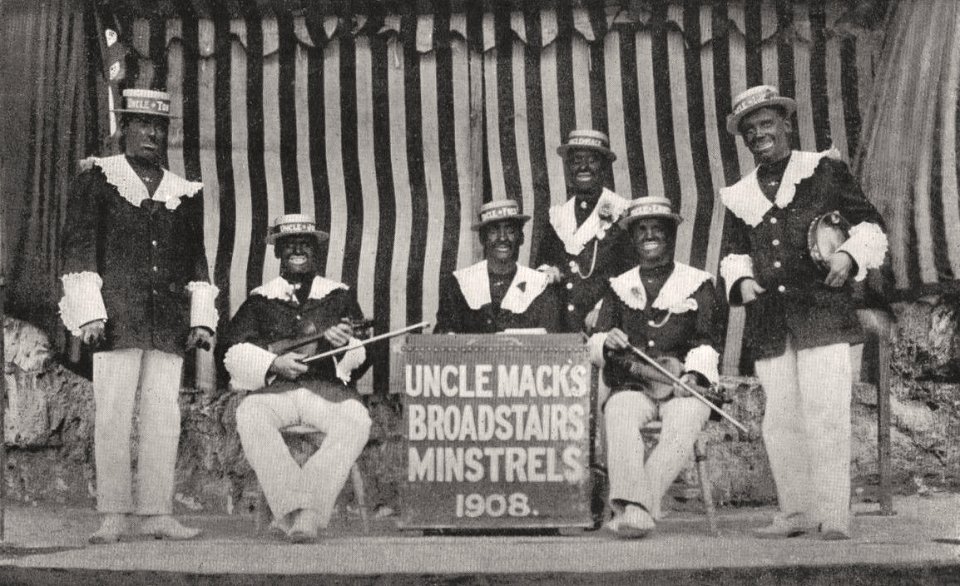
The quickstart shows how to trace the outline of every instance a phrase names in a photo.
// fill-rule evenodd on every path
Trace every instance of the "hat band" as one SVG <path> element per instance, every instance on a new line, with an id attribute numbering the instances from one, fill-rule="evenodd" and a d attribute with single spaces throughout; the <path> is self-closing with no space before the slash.
<path id="1" fill-rule="evenodd" d="M 607 148 L 606 144 L 600 139 L 588 137 L 575 137 L 570 139 L 567 144 L 569 146 L 581 146 L 601 148 Z"/>
<path id="2" fill-rule="evenodd" d="M 152 113 L 166 115 L 170 113 L 170 105 L 168 101 L 148 98 L 128 97 L 126 100 L 126 106 L 128 110 L 136 110 L 146 114 Z"/>
<path id="3" fill-rule="evenodd" d="M 516 217 L 520 214 L 516 208 L 510 207 L 509 207 L 486 211 L 480 215 L 480 221 L 484 222 L 497 219 Z"/>
<path id="4" fill-rule="evenodd" d="M 633 206 L 630 211 L 630 217 L 645 215 L 655 215 L 659 214 L 672 215 L 672 211 L 670 207 L 664 205 L 654 204 L 642 204 Z"/>
<path id="5" fill-rule="evenodd" d="M 734 114 L 738 114 L 747 109 L 780 96 L 771 92 L 765 92 L 760 95 L 746 98 L 737 104 L 734 110 Z"/>
<path id="6" fill-rule="evenodd" d="M 274 233 L 278 235 L 289 233 L 294 233 L 315 232 L 315 224 L 303 222 L 304 223 L 287 223 L 274 227 Z"/>

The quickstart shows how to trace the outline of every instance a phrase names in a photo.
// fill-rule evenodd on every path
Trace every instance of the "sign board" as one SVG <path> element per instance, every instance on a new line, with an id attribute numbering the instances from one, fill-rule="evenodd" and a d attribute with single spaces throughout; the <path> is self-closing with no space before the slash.
<path id="1" fill-rule="evenodd" d="M 592 483 L 590 473 L 592 424 L 591 395 L 592 368 L 581 335 L 467 335 L 412 335 L 394 347 L 392 386 L 403 394 L 403 426 L 405 441 L 405 463 L 400 492 L 401 527 L 478 529 L 587 527 L 594 525 L 591 510 Z"/>

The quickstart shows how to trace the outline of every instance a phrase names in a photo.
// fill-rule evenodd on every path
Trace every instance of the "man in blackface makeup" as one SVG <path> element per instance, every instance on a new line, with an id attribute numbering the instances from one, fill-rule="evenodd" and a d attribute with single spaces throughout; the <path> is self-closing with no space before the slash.
<path id="1" fill-rule="evenodd" d="M 348 286 L 317 274 L 321 245 L 329 236 L 316 228 L 313 217 L 294 213 L 277 218 L 267 237 L 281 263 L 280 276 L 254 289 L 227 326 L 223 335 L 224 363 L 234 389 L 250 391 L 239 404 L 236 415 L 237 428 L 245 456 L 256 474 L 275 519 L 274 527 L 284 532 L 288 540 L 297 544 L 317 539 L 318 530 L 327 526 L 350 469 L 360 455 L 369 437 L 371 420 L 354 384 L 367 367 L 365 346 L 348 349 L 341 355 L 305 363 L 309 353 L 359 345 L 353 328 L 364 320 L 354 292 Z M 302 467 L 294 460 L 281 435 L 282 428 L 306 424 L 326 434 L 320 447 Z M 283 351 L 270 345 L 286 340 L 300 339 L 313 335 L 320 336 L 314 348 Z"/>
<path id="2" fill-rule="evenodd" d="M 518 264 L 517 259 L 524 240 L 523 226 L 530 216 L 521 214 L 517 202 L 512 199 L 484 203 L 479 213 L 479 220 L 472 228 L 479 233 L 484 252 L 484 260 L 444 276 L 440 284 L 440 298 L 435 333 L 495 333 L 510 329 L 541 329 L 549 333 L 562 331 L 560 306 L 555 287 L 550 285 L 550 279 L 543 273 Z"/>

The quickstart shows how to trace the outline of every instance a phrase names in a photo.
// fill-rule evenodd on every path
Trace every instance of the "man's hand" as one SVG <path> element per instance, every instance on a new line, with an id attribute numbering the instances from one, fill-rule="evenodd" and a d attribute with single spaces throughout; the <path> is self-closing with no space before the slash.
<path id="1" fill-rule="evenodd" d="M 94 346 L 104 340 L 105 336 L 105 320 L 95 320 L 81 326 L 80 331 L 81 329 L 80 339 L 83 344 Z"/>
<path id="2" fill-rule="evenodd" d="M 746 278 L 741 281 L 740 286 L 741 300 L 744 305 L 751 303 L 760 295 L 766 292 L 766 289 L 761 286 L 757 281 L 751 278 Z"/>
<path id="3" fill-rule="evenodd" d="M 294 352 L 288 352 L 277 357 L 270 366 L 269 371 L 289 380 L 295 380 L 301 375 L 307 372 L 309 367 L 301 361 L 306 355 Z"/>
<path id="4" fill-rule="evenodd" d="M 215 335 L 208 329 L 204 327 L 193 327 L 189 333 L 185 345 L 186 350 L 198 349 L 205 350 L 211 350 L 215 342 Z"/>
<path id="5" fill-rule="evenodd" d="M 604 343 L 604 348 L 611 350 L 620 350 L 627 349 L 630 345 L 629 337 L 624 332 L 618 328 L 612 328 L 607 334 Z"/>
<path id="6" fill-rule="evenodd" d="M 537 268 L 538 271 L 545 274 L 548 278 L 548 284 L 558 283 L 562 278 L 562 274 L 560 270 L 556 267 L 549 265 L 544 264 Z"/>
<path id="7" fill-rule="evenodd" d="M 680 385 L 675 384 L 673 393 L 675 397 L 682 398 L 690 397 L 693 395 Z M 697 383 L 696 376 L 691 373 L 688 373 L 681 376 L 680 380 L 686 384 L 694 387 Z"/>
<path id="8" fill-rule="evenodd" d="M 323 337 L 334 347 L 339 347 L 348 343 L 353 334 L 353 329 L 350 323 L 343 321 L 333 326 L 332 326 L 323 332 Z"/>
<path id="9" fill-rule="evenodd" d="M 829 268 L 829 272 L 824 282 L 827 286 L 834 287 L 842 287 L 847 280 L 854 265 L 854 261 L 851 255 L 844 251 L 837 251 L 828 259 Z"/>

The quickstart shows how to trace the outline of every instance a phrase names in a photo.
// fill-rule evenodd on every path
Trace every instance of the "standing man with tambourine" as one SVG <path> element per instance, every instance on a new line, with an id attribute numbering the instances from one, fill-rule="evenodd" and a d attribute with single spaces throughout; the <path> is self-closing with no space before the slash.
<path id="1" fill-rule="evenodd" d="M 834 149 L 820 153 L 791 150 L 789 140 L 796 103 L 770 86 L 755 86 L 737 96 L 727 122 L 728 133 L 741 135 L 758 167 L 735 184 L 719 191 L 728 212 L 727 252 L 719 266 L 731 304 L 746 306 L 745 342 L 754 354 L 756 371 L 767 396 L 762 432 L 777 490 L 780 511 L 770 526 L 756 531 L 759 537 L 791 537 L 818 530 L 821 539 L 847 539 L 850 535 L 850 411 L 852 378 L 849 346 L 862 340 L 862 331 L 855 310 L 850 282 L 864 280 L 867 271 L 881 266 L 888 247 L 881 217 Z M 845 222 L 850 223 L 849 237 L 834 250 L 816 250 L 812 256 L 809 241 L 817 242 L 818 231 Z"/>

